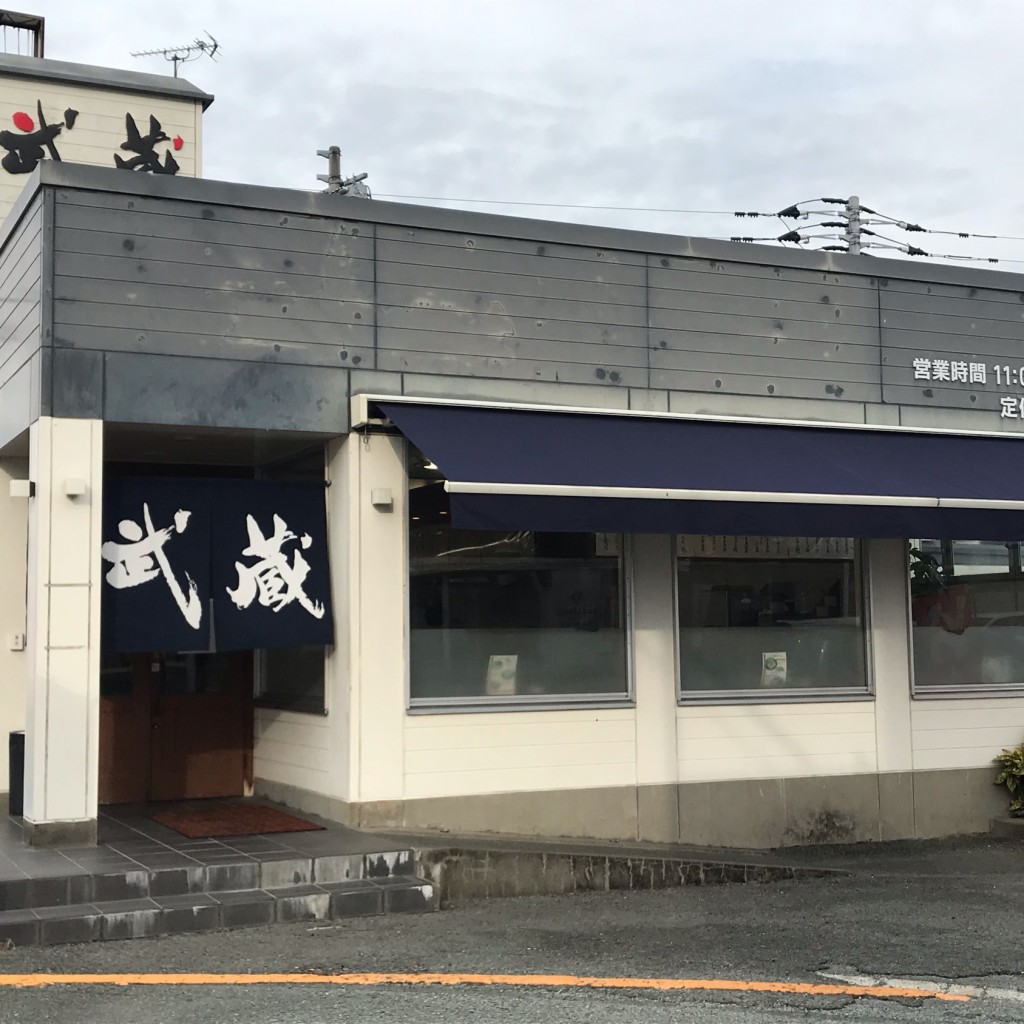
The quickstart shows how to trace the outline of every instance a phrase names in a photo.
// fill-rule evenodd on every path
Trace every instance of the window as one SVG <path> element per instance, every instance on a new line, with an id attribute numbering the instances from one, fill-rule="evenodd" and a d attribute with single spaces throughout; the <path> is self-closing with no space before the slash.
<path id="1" fill-rule="evenodd" d="M 308 646 L 264 650 L 259 653 L 257 664 L 257 703 L 289 710 L 325 714 L 325 649 L 320 646 Z"/>
<path id="2" fill-rule="evenodd" d="M 847 538 L 677 537 L 677 584 L 680 691 L 683 702 L 732 702 L 750 700 L 864 696 L 868 693 L 862 583 L 857 544 Z"/>
<path id="3" fill-rule="evenodd" d="M 934 695 L 980 691 L 1017 692 L 1024 690 L 1024 577 L 1020 542 L 1009 542 L 912 539 L 909 559 L 914 678 L 914 693 Z"/>
<path id="4" fill-rule="evenodd" d="M 621 702 L 628 699 L 625 606 L 619 536 L 586 533 L 490 532 L 454 529 L 448 524 L 448 501 L 441 484 L 410 480 L 410 698 L 412 707 L 502 706 Z"/>

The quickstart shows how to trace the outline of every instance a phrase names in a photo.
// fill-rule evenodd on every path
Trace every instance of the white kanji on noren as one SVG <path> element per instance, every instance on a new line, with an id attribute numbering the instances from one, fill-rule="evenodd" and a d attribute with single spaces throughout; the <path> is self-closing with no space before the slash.
<path id="1" fill-rule="evenodd" d="M 1019 418 L 1020 412 L 1020 406 L 1018 398 L 1014 396 L 1001 397 L 1001 407 L 1000 418 Z"/>
<path id="2" fill-rule="evenodd" d="M 969 364 L 969 383 L 976 383 L 985 384 L 987 381 L 986 364 L 973 362 Z"/>
<path id="3" fill-rule="evenodd" d="M 274 533 L 266 537 L 252 514 L 246 517 L 249 545 L 242 551 L 243 555 L 258 559 L 250 565 L 235 561 L 239 579 L 237 588 L 225 588 L 237 608 L 246 610 L 256 599 L 261 606 L 271 608 L 275 613 L 295 601 L 317 620 L 323 617 L 325 610 L 321 602 L 312 600 L 304 591 L 303 585 L 311 569 L 299 549 L 295 548 L 290 562 L 283 548 L 287 543 L 298 541 L 302 549 L 309 549 L 313 539 L 306 533 L 300 538 L 288 528 L 283 518 L 274 514 Z"/>
<path id="4" fill-rule="evenodd" d="M 951 380 L 951 365 L 949 360 L 935 359 L 932 362 L 932 379 L 940 381 L 947 381 Z"/>
<path id="5" fill-rule="evenodd" d="M 112 587 L 120 590 L 142 585 L 162 576 L 187 623 L 194 629 L 198 629 L 202 619 L 202 607 L 196 583 L 189 574 L 185 573 L 188 592 L 187 596 L 175 575 L 164 548 L 175 533 L 183 534 L 187 527 L 192 512 L 180 509 L 175 513 L 173 527 L 154 528 L 148 504 L 143 503 L 144 530 L 134 520 L 124 519 L 119 522 L 118 529 L 126 544 L 119 541 L 106 541 L 101 548 L 101 557 L 112 564 L 105 577 Z"/>
<path id="6" fill-rule="evenodd" d="M 951 373 L 951 380 L 954 382 L 968 382 L 968 363 L 964 361 L 954 361 L 950 363 Z"/>
<path id="7" fill-rule="evenodd" d="M 914 379 L 919 380 L 931 380 L 932 360 L 927 358 L 915 358 L 913 361 Z"/>

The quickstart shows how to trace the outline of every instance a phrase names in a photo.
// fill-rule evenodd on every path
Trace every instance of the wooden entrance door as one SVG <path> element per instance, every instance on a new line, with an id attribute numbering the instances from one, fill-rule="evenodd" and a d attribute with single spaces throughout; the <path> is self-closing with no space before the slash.
<path id="1" fill-rule="evenodd" d="M 226 652 L 215 654 L 156 654 L 108 659 L 104 665 L 100 745 L 100 803 L 139 802 L 243 795 L 252 770 L 252 652 Z"/>

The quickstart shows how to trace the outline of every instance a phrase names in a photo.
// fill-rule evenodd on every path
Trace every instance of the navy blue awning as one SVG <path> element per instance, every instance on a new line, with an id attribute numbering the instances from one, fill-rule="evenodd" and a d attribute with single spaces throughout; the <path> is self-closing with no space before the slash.
<path id="1" fill-rule="evenodd" d="M 479 529 L 822 536 L 1024 539 L 1024 438 L 646 416 L 547 411 L 375 400 L 374 405 L 437 465 L 447 480 L 453 525 Z"/>

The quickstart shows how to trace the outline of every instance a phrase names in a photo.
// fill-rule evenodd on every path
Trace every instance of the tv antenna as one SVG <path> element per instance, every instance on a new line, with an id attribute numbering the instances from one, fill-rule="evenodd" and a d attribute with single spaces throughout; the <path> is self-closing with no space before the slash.
<path id="1" fill-rule="evenodd" d="M 130 53 L 132 57 L 162 56 L 167 60 L 173 62 L 174 68 L 174 77 L 178 77 L 178 65 L 195 60 L 204 55 L 216 60 L 215 55 L 221 50 L 220 45 L 213 36 L 206 32 L 206 39 L 196 38 L 191 43 L 179 46 Z"/>

